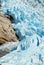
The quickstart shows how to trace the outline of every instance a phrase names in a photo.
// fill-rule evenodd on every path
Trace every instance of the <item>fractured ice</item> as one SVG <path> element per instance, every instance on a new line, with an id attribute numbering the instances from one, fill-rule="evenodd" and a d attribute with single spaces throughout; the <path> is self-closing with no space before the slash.
<path id="1" fill-rule="evenodd" d="M 20 43 L 19 41 L 19 45 L 17 45 L 17 47 L 12 48 L 11 53 L 8 54 L 1 58 L 0 59 L 0 63 L 2 63 L 2 65 L 4 65 L 5 62 L 6 65 L 10 64 L 9 65 L 13 64 L 11 65 L 44 65 L 44 0 L 2 0 L 2 2 L 3 12 L 12 16 L 13 17 L 12 24 L 12 25 L 16 32 L 19 37 Z"/>

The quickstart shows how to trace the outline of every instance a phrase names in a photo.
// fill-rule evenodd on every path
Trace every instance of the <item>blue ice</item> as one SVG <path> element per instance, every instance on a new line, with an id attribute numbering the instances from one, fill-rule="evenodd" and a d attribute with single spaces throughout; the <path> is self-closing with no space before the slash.
<path id="1" fill-rule="evenodd" d="M 9 54 L 5 55 L 5 56 L 0 58 L 0 63 L 3 65 L 4 65 L 4 63 L 7 65 L 44 65 L 44 0 L 3 0 L 2 3 L 3 1 L 2 5 L 3 9 L 3 13 L 5 13 L 11 15 L 13 17 L 12 24 L 15 31 L 18 36 L 20 41 L 17 47 L 14 47 Z M 3 4 L 4 2 L 4 6 Z"/>

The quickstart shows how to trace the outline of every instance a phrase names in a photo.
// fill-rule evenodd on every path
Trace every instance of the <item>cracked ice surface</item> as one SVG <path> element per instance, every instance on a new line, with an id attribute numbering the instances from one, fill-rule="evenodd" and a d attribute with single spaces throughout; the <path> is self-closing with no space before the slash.
<path id="1" fill-rule="evenodd" d="M 17 35 L 19 35 L 19 41 L 20 39 L 19 46 L 18 44 L 16 51 L 14 47 L 12 50 L 12 52 L 0 58 L 0 63 L 3 65 L 44 65 L 44 0 L 3 0 L 2 2 L 3 12 L 8 14 L 12 16 L 13 18 L 12 23 L 13 21 L 12 25 L 14 29 L 15 28 Z"/>

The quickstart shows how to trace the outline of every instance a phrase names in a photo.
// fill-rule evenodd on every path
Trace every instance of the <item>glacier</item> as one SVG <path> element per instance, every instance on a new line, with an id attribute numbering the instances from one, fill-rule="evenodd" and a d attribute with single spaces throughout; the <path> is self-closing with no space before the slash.
<path id="1" fill-rule="evenodd" d="M 12 25 L 15 30 L 15 31 L 19 37 L 19 41 L 21 41 L 17 43 L 20 43 L 9 50 L 11 50 L 11 52 L 7 54 L 0 58 L 0 64 L 5 65 L 44 65 L 44 0 L 2 0 L 2 5 L 3 13 L 10 15 L 13 17 L 12 24 Z"/>

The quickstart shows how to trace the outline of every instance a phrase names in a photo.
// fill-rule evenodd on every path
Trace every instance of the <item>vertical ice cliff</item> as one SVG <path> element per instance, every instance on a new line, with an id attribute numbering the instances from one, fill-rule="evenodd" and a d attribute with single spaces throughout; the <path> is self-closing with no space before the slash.
<path id="1" fill-rule="evenodd" d="M 44 0 L 2 0 L 2 2 L 3 12 L 12 16 L 13 17 L 12 24 L 12 25 L 16 32 L 19 37 L 20 42 L 19 43 L 19 44 L 16 49 L 16 51 L 14 47 L 12 50 L 12 52 L 7 55 L 3 56 L 5 57 L 0 58 L 0 63 L 2 63 L 2 65 L 4 65 L 5 62 L 5 64 L 14 65 L 44 65 Z"/>

